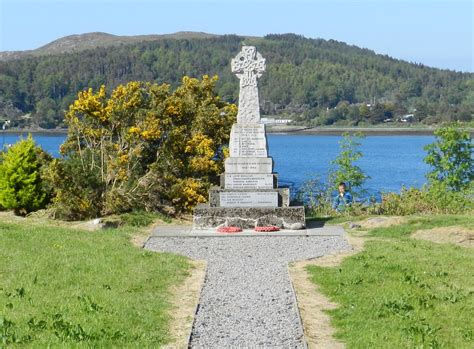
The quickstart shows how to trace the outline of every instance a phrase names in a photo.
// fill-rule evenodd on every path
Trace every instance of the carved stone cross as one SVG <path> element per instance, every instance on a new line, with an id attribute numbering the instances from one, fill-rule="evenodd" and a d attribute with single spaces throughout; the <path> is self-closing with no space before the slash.
<path id="1" fill-rule="evenodd" d="M 240 80 L 240 85 L 239 100 L 237 120 L 237 124 L 256 124 L 260 123 L 260 118 L 259 103 L 257 81 L 265 70 L 265 60 L 257 51 L 254 46 L 243 46 L 241 51 L 237 55 L 231 62 L 231 67 L 232 71 Z"/>

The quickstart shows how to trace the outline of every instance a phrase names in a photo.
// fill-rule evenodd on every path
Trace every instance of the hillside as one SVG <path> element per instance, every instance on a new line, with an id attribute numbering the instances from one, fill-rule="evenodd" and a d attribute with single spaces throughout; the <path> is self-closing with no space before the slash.
<path id="1" fill-rule="evenodd" d="M 70 35 L 53 41 L 34 50 L 18 51 L 8 51 L 0 52 L 0 61 L 31 57 L 32 56 L 41 56 L 75 52 L 102 47 L 114 46 L 130 44 L 148 41 L 153 41 L 167 39 L 191 39 L 210 38 L 218 35 L 199 32 L 188 32 L 184 31 L 171 34 L 153 35 L 121 36 L 100 32 L 96 32 L 74 35 Z"/>
<path id="2" fill-rule="evenodd" d="M 267 70 L 260 82 L 260 101 L 263 114 L 292 119 L 300 125 L 360 125 L 393 122 L 407 114 L 412 115 L 408 121 L 432 124 L 452 120 L 471 121 L 474 115 L 474 74 L 449 71 L 406 62 L 333 40 L 311 39 L 292 34 L 266 36 L 262 38 L 185 32 L 166 36 L 121 37 L 103 33 L 93 33 L 59 39 L 34 51 L 23 53 L 14 58 L 0 60 L 0 119 L 8 115 L 16 126 L 37 126 L 52 128 L 62 125 L 63 112 L 74 99 L 78 92 L 89 87 L 97 88 L 104 83 L 109 90 L 120 84 L 132 80 L 143 80 L 176 85 L 184 75 L 199 77 L 205 74 L 220 76 L 216 91 L 227 101 L 235 102 L 238 95 L 238 81 L 230 71 L 230 59 L 235 56 L 243 44 L 256 46 L 267 60 Z M 20 118 L 21 114 L 30 114 L 31 118 Z"/>

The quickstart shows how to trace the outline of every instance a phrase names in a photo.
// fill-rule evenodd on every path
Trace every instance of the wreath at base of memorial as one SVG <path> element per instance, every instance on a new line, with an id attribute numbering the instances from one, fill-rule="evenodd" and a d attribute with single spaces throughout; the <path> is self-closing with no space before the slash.
<path id="1" fill-rule="evenodd" d="M 223 226 L 221 227 L 220 227 L 216 230 L 220 233 L 235 233 L 242 232 L 242 228 L 235 226 Z"/>
<path id="2" fill-rule="evenodd" d="M 271 232 L 278 231 L 281 229 L 277 226 L 258 226 L 253 229 L 257 232 Z"/>

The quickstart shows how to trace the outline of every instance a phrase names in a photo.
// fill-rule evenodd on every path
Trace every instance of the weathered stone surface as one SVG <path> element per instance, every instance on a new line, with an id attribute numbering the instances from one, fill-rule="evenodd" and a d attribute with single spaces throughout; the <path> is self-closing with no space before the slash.
<path id="1" fill-rule="evenodd" d="M 262 173 L 271 174 L 273 171 L 273 161 L 271 157 L 265 158 L 242 158 L 238 157 L 234 158 L 230 157 L 225 160 L 225 173 Z"/>
<path id="2" fill-rule="evenodd" d="M 305 229 L 305 225 L 300 222 L 298 222 L 296 223 L 288 224 L 286 229 L 295 230 Z"/>
<path id="3" fill-rule="evenodd" d="M 230 152 L 230 157 L 267 157 L 268 154 L 267 143 L 264 124 L 234 124 L 231 130 L 229 146 Z"/>
<path id="4" fill-rule="evenodd" d="M 252 189 L 245 189 L 241 190 L 233 189 L 225 189 L 218 187 L 212 187 L 209 191 L 209 203 L 211 207 L 249 207 L 243 204 L 240 206 L 223 206 L 221 201 L 222 197 L 222 193 L 230 192 L 233 193 L 241 193 L 244 198 L 246 194 L 263 193 L 276 193 L 277 199 L 277 205 L 260 205 L 255 204 L 255 206 L 262 207 L 266 207 L 270 206 L 275 207 L 277 206 L 282 207 L 288 207 L 289 205 L 290 197 L 289 188 L 260 189 L 256 190 Z"/>
<path id="5" fill-rule="evenodd" d="M 237 121 L 238 124 L 256 124 L 260 122 L 259 98 L 258 96 L 257 79 L 260 78 L 265 69 L 265 59 L 263 59 L 254 46 L 243 46 L 241 51 L 237 55 L 231 62 L 231 66 L 232 72 L 236 74 L 240 81 L 239 99 Z"/>
<path id="6" fill-rule="evenodd" d="M 227 189 L 271 189 L 277 187 L 277 178 L 276 174 L 240 174 L 229 173 L 221 175 L 221 187 Z"/>
<path id="7" fill-rule="evenodd" d="M 204 229 L 213 228 L 225 225 L 228 226 L 238 226 L 244 229 L 253 228 L 257 226 L 271 225 L 275 225 L 285 229 L 305 228 L 305 218 L 304 207 L 300 206 L 288 207 L 262 208 L 235 208 L 213 207 L 201 204 L 196 207 L 194 213 L 194 229 Z"/>

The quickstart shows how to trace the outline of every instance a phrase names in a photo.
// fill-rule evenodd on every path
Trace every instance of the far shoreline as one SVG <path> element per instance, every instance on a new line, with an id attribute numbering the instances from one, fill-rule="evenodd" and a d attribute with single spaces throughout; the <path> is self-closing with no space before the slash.
<path id="1" fill-rule="evenodd" d="M 352 134 L 361 133 L 367 136 L 395 136 L 402 135 L 415 136 L 426 135 L 433 136 L 436 129 L 442 126 L 430 127 L 417 126 L 399 127 L 364 127 L 336 126 L 316 127 L 272 125 L 268 125 L 267 128 L 267 133 L 273 134 L 296 135 L 335 135 L 339 136 L 347 133 Z M 469 132 L 471 136 L 474 135 L 474 128 L 466 127 L 467 132 Z"/>
<path id="2" fill-rule="evenodd" d="M 345 133 L 353 134 L 358 133 L 362 133 L 367 136 L 387 136 L 410 135 L 414 136 L 423 135 L 433 135 L 437 127 L 353 127 L 315 127 L 293 126 L 281 126 L 267 125 L 266 130 L 268 134 L 283 135 L 332 135 L 339 136 Z M 17 129 L 13 128 L 5 130 L 5 134 L 10 134 L 23 135 L 31 133 L 37 135 L 60 136 L 67 135 L 68 129 Z M 474 135 L 474 128 L 465 128 L 472 135 Z"/>
<path id="3" fill-rule="evenodd" d="M 266 132 L 270 134 L 293 135 L 330 135 L 339 136 L 347 133 L 352 134 L 361 133 L 367 136 L 386 136 L 409 135 L 417 136 L 420 135 L 433 135 L 435 130 L 430 128 L 419 128 L 415 129 L 405 128 L 366 127 L 298 127 L 300 128 L 290 127 L 286 128 L 282 127 L 269 127 Z"/>
<path id="4" fill-rule="evenodd" d="M 32 134 L 41 135 L 41 134 L 54 136 L 55 135 L 61 136 L 63 135 L 67 135 L 68 130 L 66 129 L 29 129 L 25 128 L 25 129 L 12 128 L 4 131 L 6 134 L 23 135 L 31 133 Z"/>

